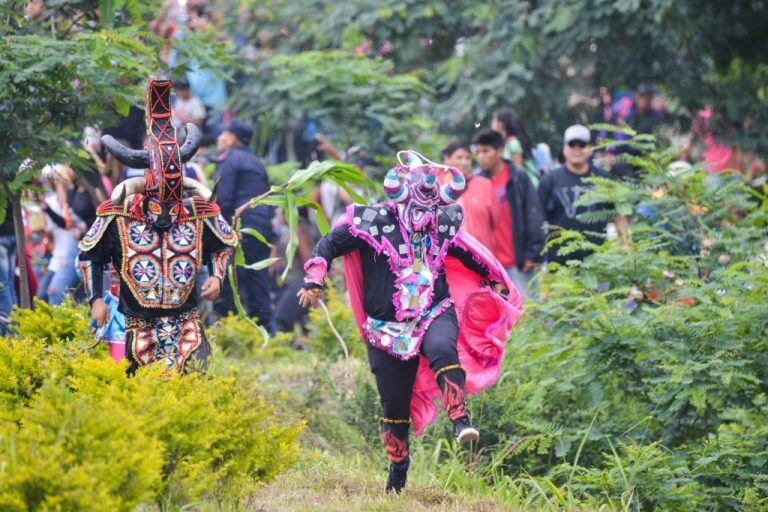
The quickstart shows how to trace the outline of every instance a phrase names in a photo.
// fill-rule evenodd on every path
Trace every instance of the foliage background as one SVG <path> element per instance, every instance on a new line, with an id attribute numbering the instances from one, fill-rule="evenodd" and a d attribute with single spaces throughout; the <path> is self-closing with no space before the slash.
<path id="1" fill-rule="evenodd" d="M 551 0 L 536 2 L 497 0 L 492 2 L 400 0 L 356 0 L 341 3 L 322 0 L 288 1 L 225 0 L 217 4 L 232 30 L 242 34 L 257 47 L 241 46 L 244 55 L 258 63 L 287 62 L 310 50 L 332 53 L 341 50 L 390 63 L 392 81 L 396 83 L 400 74 L 416 75 L 437 92 L 434 96 L 423 94 L 419 114 L 439 121 L 442 130 L 466 136 L 488 121 L 492 111 L 503 106 L 514 107 L 536 139 L 554 144 L 565 126 L 577 121 L 595 121 L 600 117 L 597 87 L 604 85 L 615 91 L 631 91 L 641 82 L 653 82 L 670 98 L 672 108 L 685 130 L 699 109 L 710 104 L 730 121 L 744 124 L 728 137 L 736 137 L 745 148 L 768 149 L 765 78 L 768 71 L 764 57 L 768 52 L 768 8 L 765 3 L 745 0 L 724 3 L 705 0 L 655 0 L 641 1 Z M 317 60 L 316 88 L 331 86 L 338 77 L 337 73 L 323 73 L 322 60 Z M 291 104 L 281 101 L 269 106 L 266 100 L 263 107 L 284 113 Z M 341 131 L 330 133 L 349 145 L 357 143 Z"/>

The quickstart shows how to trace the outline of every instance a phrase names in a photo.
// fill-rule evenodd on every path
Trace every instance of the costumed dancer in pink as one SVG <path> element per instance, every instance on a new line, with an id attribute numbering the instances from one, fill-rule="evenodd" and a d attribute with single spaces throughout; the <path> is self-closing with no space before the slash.
<path id="1" fill-rule="evenodd" d="M 477 393 L 498 380 L 504 347 L 512 327 L 522 312 L 522 296 L 509 279 L 503 267 L 488 250 L 462 229 L 464 218 L 461 206 L 453 204 L 465 187 L 465 180 L 459 169 L 447 168 L 453 177 L 450 183 L 440 186 L 437 181 L 438 164 L 433 164 L 413 151 L 398 153 L 400 164 L 387 173 L 384 184 L 389 201 L 370 206 L 350 205 L 346 217 L 319 241 L 305 267 L 305 285 L 298 295 L 302 305 L 316 305 L 329 267 L 334 258 L 342 256 L 351 305 L 357 324 L 367 344 L 369 363 L 375 377 L 383 411 L 380 421 L 386 454 L 391 463 L 386 490 L 400 492 L 405 486 L 410 460 L 408 435 L 411 425 L 418 437 L 439 413 L 438 398 L 453 424 L 454 434 L 461 443 L 477 439 L 479 434 L 472 422 L 466 403 L 466 393 Z"/>

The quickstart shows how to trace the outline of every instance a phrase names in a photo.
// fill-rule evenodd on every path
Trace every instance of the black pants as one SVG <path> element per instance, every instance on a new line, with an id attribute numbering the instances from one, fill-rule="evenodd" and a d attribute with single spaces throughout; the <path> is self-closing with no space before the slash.
<path id="1" fill-rule="evenodd" d="M 407 456 L 407 443 L 412 392 L 419 365 L 419 357 L 404 361 L 368 344 L 368 357 L 371 370 L 375 377 L 383 412 L 382 423 L 383 440 L 387 448 L 387 456 L 395 462 L 399 462 Z M 421 352 L 427 359 L 432 370 L 436 373 L 438 384 L 443 394 L 443 403 L 452 421 L 466 415 L 464 392 L 465 377 L 464 372 L 460 367 L 457 349 L 458 322 L 455 310 L 452 306 L 433 320 L 423 337 Z"/>
<path id="2" fill-rule="evenodd" d="M 239 296 L 247 315 L 258 318 L 258 323 L 270 330 L 272 321 L 272 315 L 269 292 L 268 270 L 264 269 L 258 271 L 237 267 L 236 273 Z M 254 237 L 245 234 L 240 242 L 243 247 L 246 263 L 251 264 L 269 257 L 269 248 Z M 237 312 L 228 278 L 224 284 L 221 294 L 214 305 L 214 309 L 218 315 L 224 316 L 231 312 Z"/>

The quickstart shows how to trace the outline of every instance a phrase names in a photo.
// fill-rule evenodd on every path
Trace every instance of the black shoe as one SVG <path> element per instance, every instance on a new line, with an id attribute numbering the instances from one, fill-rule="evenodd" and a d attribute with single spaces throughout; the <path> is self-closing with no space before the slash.
<path id="1" fill-rule="evenodd" d="M 471 423 L 468 416 L 463 416 L 453 422 L 453 432 L 457 439 L 461 443 L 465 443 L 479 439 L 479 433 Z"/>
<path id="2" fill-rule="evenodd" d="M 407 457 L 399 463 L 391 462 L 389 471 L 389 475 L 386 486 L 386 491 L 389 492 L 393 491 L 400 493 L 405 486 L 407 478 L 407 474 L 410 463 L 410 457 Z"/>

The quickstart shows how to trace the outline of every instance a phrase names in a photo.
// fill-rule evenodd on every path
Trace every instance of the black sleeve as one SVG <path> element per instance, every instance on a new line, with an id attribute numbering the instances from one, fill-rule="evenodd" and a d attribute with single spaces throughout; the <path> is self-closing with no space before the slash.
<path id="1" fill-rule="evenodd" d="M 553 181 L 553 176 L 551 173 L 544 176 L 541 181 L 538 190 L 539 200 L 542 210 L 542 217 L 545 222 L 551 223 L 551 216 L 553 203 L 550 196 L 552 191 Z"/>
<path id="2" fill-rule="evenodd" d="M 217 194 L 217 203 L 221 210 L 222 216 L 230 222 L 238 205 L 235 204 L 237 195 L 238 179 L 238 172 L 237 163 L 231 154 L 230 156 L 218 164 L 215 178 L 218 179 Z"/>
<path id="3" fill-rule="evenodd" d="M 451 245 L 448 250 L 448 255 L 455 257 L 468 269 L 476 273 L 485 279 L 489 276 L 489 272 L 487 268 L 474 259 L 473 254 L 460 246 L 456 245 Z"/>
<path id="4" fill-rule="evenodd" d="M 533 185 L 527 175 L 522 173 L 520 183 L 520 196 L 523 202 L 523 210 L 525 217 L 524 225 L 526 245 L 524 259 L 539 262 L 542 260 L 541 253 L 543 249 L 545 237 L 544 232 L 544 213 L 541 204 L 539 193 Z"/>
<path id="5" fill-rule="evenodd" d="M 50 206 L 46 206 L 45 212 L 56 226 L 60 228 L 66 228 L 66 224 L 65 219 L 53 210 L 52 210 Z"/>
<path id="6" fill-rule="evenodd" d="M 112 255 L 113 245 L 118 236 L 116 225 L 114 220 L 107 228 L 101 239 L 94 247 L 87 251 L 80 251 L 78 267 L 82 277 L 86 298 L 91 305 L 95 299 L 102 298 L 104 286 L 104 267 L 108 264 L 112 262 Z"/>
<path id="7" fill-rule="evenodd" d="M 311 258 L 321 257 L 325 260 L 329 268 L 334 258 L 348 254 L 365 246 L 365 242 L 361 239 L 356 237 L 351 233 L 347 224 L 343 224 L 335 228 L 320 239 L 313 249 Z"/>
<path id="8" fill-rule="evenodd" d="M 218 277 L 222 284 L 226 281 L 227 271 L 232 255 L 235 249 L 221 241 L 211 230 L 207 223 L 203 223 L 203 261 L 208 266 L 209 276 Z"/>

